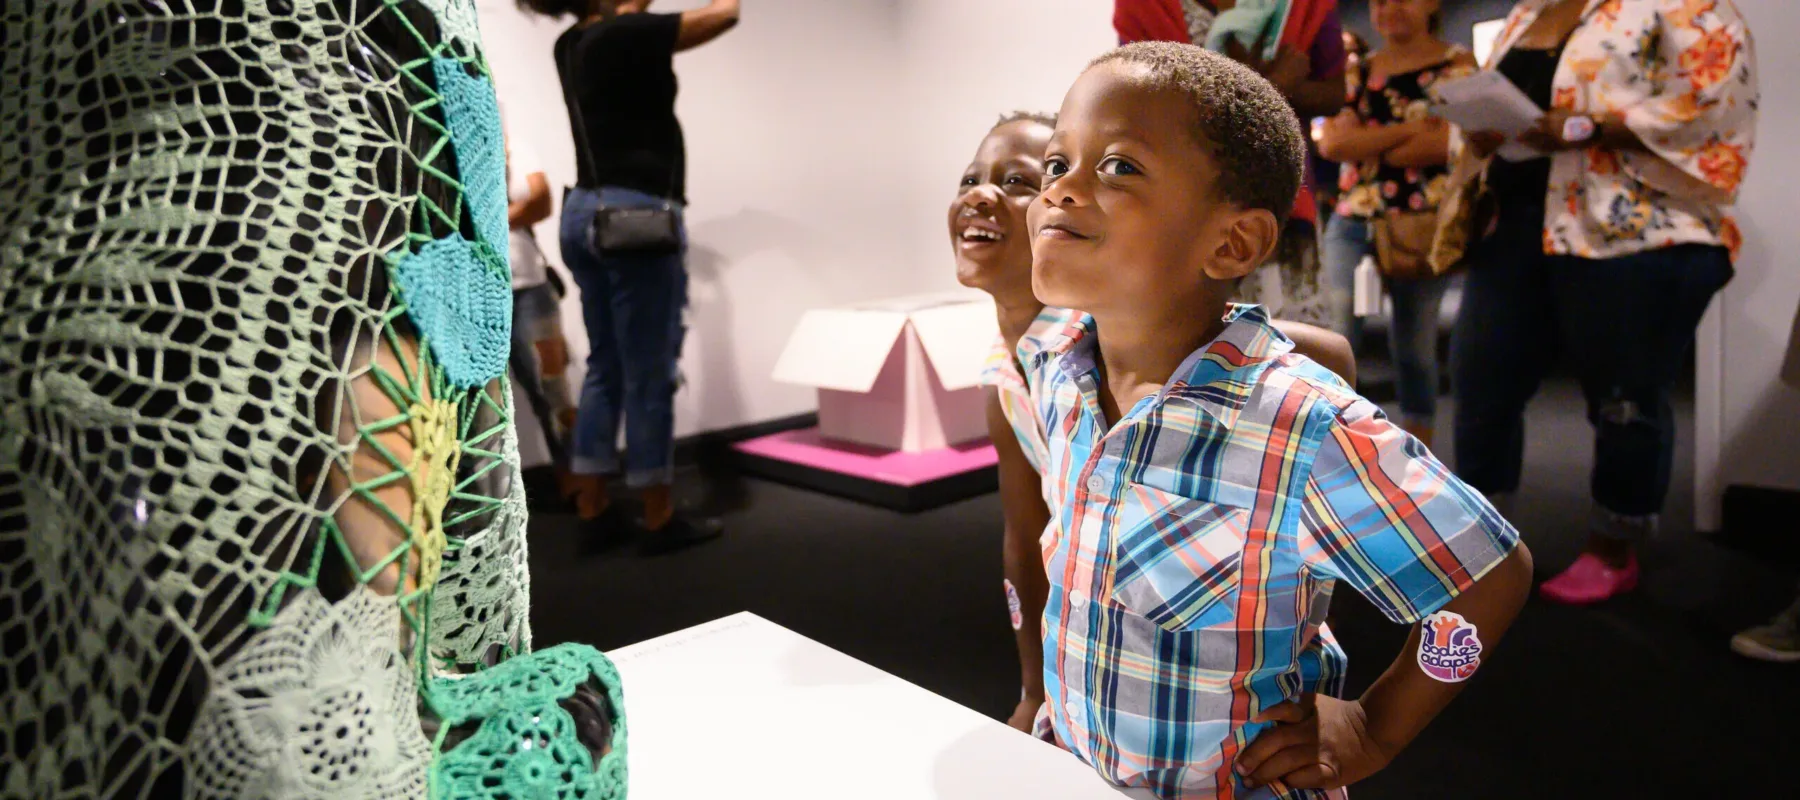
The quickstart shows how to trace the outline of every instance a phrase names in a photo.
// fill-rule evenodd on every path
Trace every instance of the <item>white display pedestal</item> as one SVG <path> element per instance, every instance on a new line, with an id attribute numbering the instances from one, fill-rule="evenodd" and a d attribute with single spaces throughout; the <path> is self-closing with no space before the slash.
<path id="1" fill-rule="evenodd" d="M 746 797 L 969 800 L 1109 800 L 1140 796 L 1111 787 L 1072 755 L 751 614 L 743 613 L 610 652 L 622 675 L 629 728 L 629 795 L 634 800 Z"/>
<path id="2" fill-rule="evenodd" d="M 1800 387 L 1782 382 L 1780 375 L 1790 346 L 1800 288 L 1800 226 L 1794 225 L 1794 187 L 1800 179 L 1800 141 L 1790 133 L 1800 127 L 1800 82 L 1787 80 L 1800 66 L 1800 50 L 1769 45 L 1770 31 L 1793 31 L 1800 25 L 1800 5 L 1788 0 L 1736 0 L 1752 31 L 1765 37 L 1756 57 L 1761 95 L 1759 137 L 1735 212 L 1745 240 L 1734 279 L 1713 301 L 1697 333 L 1695 360 L 1697 367 L 1695 426 L 1695 528 L 1708 532 L 1721 531 L 1724 492 L 1731 485 L 1800 492 Z M 1785 531 L 1771 534 L 1776 539 L 1793 536 Z"/>

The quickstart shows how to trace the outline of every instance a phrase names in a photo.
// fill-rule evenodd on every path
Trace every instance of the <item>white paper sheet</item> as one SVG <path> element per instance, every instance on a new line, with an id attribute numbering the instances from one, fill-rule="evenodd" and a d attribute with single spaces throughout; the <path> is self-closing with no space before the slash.
<path id="1" fill-rule="evenodd" d="M 1545 113 L 1517 87 L 1498 72 L 1482 71 L 1466 77 L 1433 84 L 1432 93 L 1436 101 L 1431 108 L 1431 112 L 1468 132 L 1489 131 L 1506 134 L 1510 139 L 1497 151 L 1500 158 L 1515 162 L 1545 157 L 1543 153 L 1519 143 L 1513 138 L 1534 126 Z"/>

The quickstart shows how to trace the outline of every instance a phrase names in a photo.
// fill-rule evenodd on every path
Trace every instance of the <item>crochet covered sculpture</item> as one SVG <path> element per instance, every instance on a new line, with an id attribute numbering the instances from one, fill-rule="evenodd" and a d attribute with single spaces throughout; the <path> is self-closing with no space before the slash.
<path id="1" fill-rule="evenodd" d="M 0 653 L 0 797 L 623 797 L 625 732 L 617 675 L 602 654 L 578 645 L 531 652 L 523 499 L 505 368 L 511 309 L 502 141 L 471 0 L 9 0 L 0 6 Z"/>

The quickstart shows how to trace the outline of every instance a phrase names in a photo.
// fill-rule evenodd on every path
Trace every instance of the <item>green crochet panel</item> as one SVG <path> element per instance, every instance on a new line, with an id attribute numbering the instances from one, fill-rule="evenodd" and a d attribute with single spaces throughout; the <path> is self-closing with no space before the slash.
<path id="1" fill-rule="evenodd" d="M 623 694 L 616 669 L 604 655 L 586 645 L 566 644 L 511 659 L 497 667 L 465 677 L 438 680 L 431 686 L 430 701 L 448 731 L 455 726 L 478 724 L 477 732 L 446 751 L 433 766 L 431 797 L 440 800 L 462 800 L 466 798 L 622 800 L 626 783 L 626 729 Z M 603 689 L 604 708 L 600 710 L 610 724 L 610 738 L 602 744 L 609 750 L 597 760 L 575 734 L 578 719 L 563 706 L 583 687 L 596 684 Z"/>
<path id="2" fill-rule="evenodd" d="M 477 721 L 454 698 L 487 686 L 480 727 L 528 737 L 573 766 L 588 752 L 581 726 L 549 696 L 508 675 L 585 673 L 621 712 L 617 676 L 598 654 L 531 650 L 524 499 L 505 366 L 511 310 L 500 128 L 472 0 L 4 0 L 0 19 L 0 797 L 386 798 L 465 795 L 434 787 L 434 775 L 460 776 L 442 786 L 511 781 L 542 758 L 496 747 L 478 767 L 460 746 L 440 756 L 445 728 Z M 568 797 L 623 796 L 623 718 L 609 756 L 567 774 Z M 439 709 L 457 710 L 459 724 L 435 719 Z"/>

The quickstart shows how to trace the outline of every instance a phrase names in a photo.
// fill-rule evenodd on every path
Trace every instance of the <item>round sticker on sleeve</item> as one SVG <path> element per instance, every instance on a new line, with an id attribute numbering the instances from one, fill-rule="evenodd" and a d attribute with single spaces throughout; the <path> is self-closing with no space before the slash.
<path id="1" fill-rule="evenodd" d="M 1440 611 L 1429 616 L 1424 620 L 1417 661 L 1422 671 L 1436 680 L 1453 683 L 1465 681 L 1477 671 L 1483 647 L 1475 626 L 1455 612 Z"/>
<path id="2" fill-rule="evenodd" d="M 1014 586 L 1008 579 L 1004 581 L 1008 608 L 1010 613 L 1011 624 L 1014 630 L 1020 630 L 1023 626 L 1022 604 Z"/>

